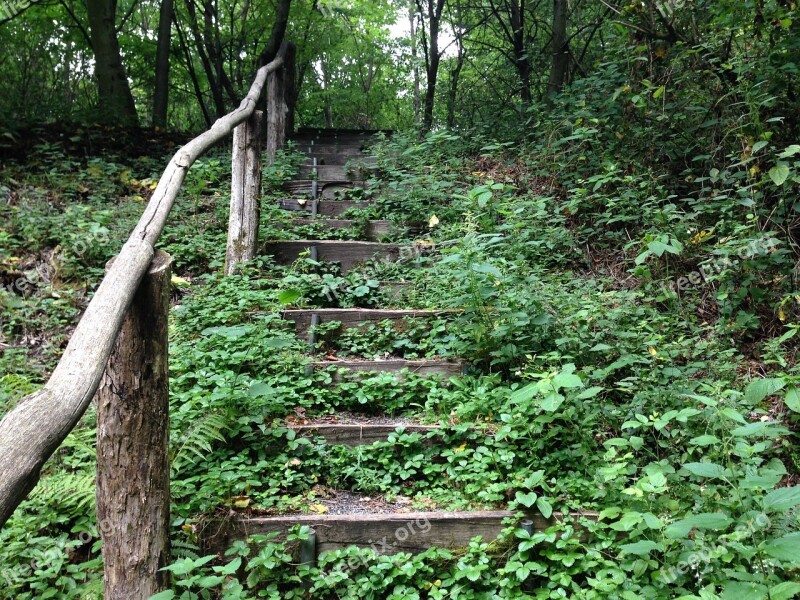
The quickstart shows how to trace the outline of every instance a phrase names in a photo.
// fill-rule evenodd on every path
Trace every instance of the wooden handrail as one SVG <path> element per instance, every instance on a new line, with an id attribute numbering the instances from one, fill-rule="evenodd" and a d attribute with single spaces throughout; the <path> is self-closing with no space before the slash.
<path id="1" fill-rule="evenodd" d="M 179 149 L 171 159 L 138 223 L 102 281 L 77 326 L 62 357 L 44 387 L 22 399 L 0 422 L 0 529 L 38 482 L 43 465 L 77 424 L 95 395 L 119 330 L 136 291 L 153 258 L 155 244 L 162 232 L 186 174 L 193 163 L 212 146 L 230 134 L 236 126 L 248 119 L 255 109 L 268 75 L 285 65 L 282 53 L 275 60 L 259 69 L 248 93 L 238 108 L 215 122 L 211 128 Z"/>

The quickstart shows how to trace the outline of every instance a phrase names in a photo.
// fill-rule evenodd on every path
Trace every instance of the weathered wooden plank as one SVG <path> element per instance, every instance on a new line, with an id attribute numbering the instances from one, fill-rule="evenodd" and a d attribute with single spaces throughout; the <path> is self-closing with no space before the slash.
<path id="1" fill-rule="evenodd" d="M 306 164 L 301 165 L 298 169 L 297 177 L 302 180 L 309 180 L 316 179 L 320 181 L 363 181 L 370 173 L 370 169 L 364 164 L 359 165 L 355 164 L 340 165 L 334 164 L 319 164 L 318 162 L 317 166 Z"/>
<path id="2" fill-rule="evenodd" d="M 348 157 L 351 159 L 362 156 L 364 152 L 362 144 L 316 143 L 300 145 L 298 149 L 311 157 L 330 154 L 334 154 Z"/>
<path id="3" fill-rule="evenodd" d="M 311 363 L 315 370 L 330 368 L 343 369 L 352 372 L 362 373 L 377 372 L 386 372 L 400 374 L 405 370 L 416 375 L 425 376 L 451 377 L 461 375 L 464 368 L 462 362 L 443 360 L 412 360 L 390 359 L 388 360 L 364 360 L 316 361 Z"/>
<path id="4" fill-rule="evenodd" d="M 227 548 L 234 539 L 242 539 L 253 534 L 267 534 L 276 532 L 283 537 L 292 526 L 303 525 L 312 527 L 316 532 L 317 552 L 336 550 L 352 546 L 371 548 L 380 554 L 394 554 L 399 552 L 420 553 L 432 547 L 458 549 L 466 547 L 473 538 L 479 536 L 485 541 L 494 540 L 508 526 L 504 521 L 515 519 L 515 513 L 508 511 L 462 511 L 458 512 L 423 512 L 340 515 L 301 515 L 254 518 L 243 518 L 233 523 L 220 539 L 215 540 L 214 547 Z M 533 523 L 533 531 L 540 531 L 565 520 L 564 514 L 554 512 L 548 520 L 537 513 L 527 516 Z M 570 516 L 576 520 L 583 516 L 596 521 L 595 513 L 574 513 Z M 576 529 L 583 538 L 588 532 L 576 525 Z"/>
<path id="5" fill-rule="evenodd" d="M 419 433 L 423 435 L 441 429 L 439 426 L 417 425 L 375 424 L 319 424 L 315 425 L 289 425 L 288 429 L 294 430 L 299 435 L 324 437 L 326 443 L 350 446 L 360 446 L 369 445 L 376 442 L 385 442 L 391 434 L 402 428 L 404 433 Z"/>
<path id="6" fill-rule="evenodd" d="M 353 189 L 366 187 L 365 181 L 355 180 L 351 181 L 347 180 L 336 181 L 318 180 L 315 185 L 314 180 L 294 180 L 284 184 L 283 189 L 291 194 L 301 196 L 310 196 L 315 187 L 320 198 L 327 199 L 335 199 L 337 194 L 341 194 Z"/>
<path id="7" fill-rule="evenodd" d="M 310 327 L 313 315 L 318 315 L 321 324 L 335 321 L 341 322 L 343 328 L 353 328 L 369 323 L 379 322 L 388 320 L 397 321 L 407 318 L 429 318 L 443 315 L 452 311 L 436 310 L 410 310 L 368 309 L 358 308 L 342 309 L 336 308 L 332 309 L 292 309 L 284 310 L 282 314 L 283 318 L 294 321 L 298 335 L 305 335 Z"/>
<path id="8" fill-rule="evenodd" d="M 319 225 L 326 229 L 335 230 L 352 229 L 360 225 L 357 221 L 345 219 L 314 219 L 298 218 L 293 221 L 294 224 L 301 225 Z M 391 221 L 383 220 L 371 220 L 366 223 L 364 235 L 368 241 L 375 241 L 397 231 Z M 337 201 L 332 201 L 325 204 L 329 204 Z M 318 213 L 320 207 L 322 203 L 318 207 Z"/>
<path id="9" fill-rule="evenodd" d="M 337 217 L 352 209 L 364 209 L 375 203 L 371 201 L 339 200 L 320 200 L 317 206 L 317 215 L 325 217 Z M 286 210 L 304 212 L 311 212 L 313 208 L 311 199 L 285 199 L 278 201 L 279 208 Z"/>
<path id="10" fill-rule="evenodd" d="M 389 261 L 396 261 L 400 255 L 400 246 L 396 244 L 387 244 L 374 242 L 358 241 L 295 240 L 291 241 L 274 241 L 265 243 L 264 252 L 273 255 L 278 264 L 292 264 L 302 253 L 316 247 L 317 260 L 321 262 L 339 262 L 342 272 L 347 272 L 357 264 L 367 262 L 373 259 Z"/>
<path id="11" fill-rule="evenodd" d="M 313 150 L 303 164 L 306 165 L 312 165 L 315 158 L 318 164 L 333 165 L 343 165 L 351 163 L 359 164 L 368 167 L 374 167 L 377 163 L 377 157 L 362 154 L 353 156 L 336 152 Z"/>

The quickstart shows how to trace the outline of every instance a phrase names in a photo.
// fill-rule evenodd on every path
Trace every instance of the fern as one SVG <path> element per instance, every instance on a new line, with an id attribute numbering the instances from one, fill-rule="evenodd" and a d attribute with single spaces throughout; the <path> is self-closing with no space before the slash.
<path id="1" fill-rule="evenodd" d="M 95 472 L 73 472 L 59 471 L 47 477 L 33 490 L 31 497 L 48 506 L 58 506 L 61 513 L 68 508 L 78 512 L 85 510 L 93 512 L 95 505 Z"/>
<path id="2" fill-rule="evenodd" d="M 176 445 L 177 449 L 172 458 L 173 471 L 178 472 L 188 464 L 193 464 L 196 460 L 205 458 L 212 450 L 213 441 L 225 442 L 222 432 L 229 427 L 229 421 L 224 415 L 217 413 L 209 413 L 191 424 L 185 431 L 180 434 Z"/>

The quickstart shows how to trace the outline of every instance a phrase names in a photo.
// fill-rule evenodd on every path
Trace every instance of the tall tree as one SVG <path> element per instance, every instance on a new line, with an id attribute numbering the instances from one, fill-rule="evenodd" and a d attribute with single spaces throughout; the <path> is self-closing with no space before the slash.
<path id="1" fill-rule="evenodd" d="M 563 88 L 568 71 L 570 58 L 569 49 L 569 43 L 567 35 L 568 17 L 568 0 L 553 0 L 552 50 L 552 63 L 548 86 L 548 96 L 556 93 Z"/>
<path id="2" fill-rule="evenodd" d="M 171 39 L 171 28 L 173 16 L 173 0 L 161 0 L 157 44 L 156 67 L 154 93 L 153 118 L 153 125 L 162 129 L 166 127 L 167 121 L 168 98 L 169 90 L 170 49 Z"/>
<path id="3" fill-rule="evenodd" d="M 95 75 L 98 85 L 99 105 L 98 116 L 103 122 L 136 125 L 138 121 L 134 100 L 122 60 L 116 29 L 116 14 L 117 4 L 116 0 L 87 0 L 87 6 L 92 48 L 95 59 Z"/>
<path id="4" fill-rule="evenodd" d="M 442 52 L 439 47 L 439 37 L 442 14 L 445 4 L 445 0 L 416 0 L 417 6 L 423 25 L 421 29 L 422 33 L 426 68 L 426 89 L 423 113 L 423 130 L 428 131 L 432 126 L 436 87 Z"/>

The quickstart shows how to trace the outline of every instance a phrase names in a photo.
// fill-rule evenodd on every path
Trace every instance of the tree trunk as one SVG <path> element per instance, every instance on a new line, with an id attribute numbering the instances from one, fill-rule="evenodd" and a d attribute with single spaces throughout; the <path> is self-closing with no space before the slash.
<path id="1" fill-rule="evenodd" d="M 135 105 L 121 56 L 116 30 L 116 0 L 87 0 L 87 7 L 92 46 L 95 59 L 95 74 L 98 84 L 99 106 L 98 114 L 101 121 L 110 124 L 136 125 L 138 121 Z"/>
<path id="2" fill-rule="evenodd" d="M 465 57 L 463 47 L 459 40 L 459 52 L 456 65 L 452 70 L 450 74 L 450 86 L 447 110 L 447 124 L 450 129 L 455 128 L 456 118 L 456 106 L 460 76 L 465 61 Z"/>
<path id="3" fill-rule="evenodd" d="M 170 501 L 169 477 L 170 469 L 168 452 L 169 420 L 168 320 L 171 271 L 171 256 L 159 250 L 135 295 L 118 335 L 101 384 L 95 396 L 97 403 L 97 517 L 101 535 L 106 600 L 144 600 L 168 587 L 168 574 L 159 570 L 169 563 Z"/>
<path id="4" fill-rule="evenodd" d="M 427 132 L 431 129 L 433 122 L 433 114 L 438 73 L 441 56 L 438 40 L 441 20 L 441 16 L 445 0 L 427 0 L 428 36 L 428 43 L 426 67 L 426 90 L 423 113 L 423 130 Z"/>
<path id="5" fill-rule="evenodd" d="M 514 49 L 515 65 L 517 69 L 521 85 L 521 98 L 524 106 L 528 106 L 532 102 L 531 83 L 531 74 L 532 70 L 525 38 L 525 15 L 523 11 L 523 7 L 518 0 L 512 0 L 509 5 L 510 7 L 510 20 L 512 28 L 512 40 Z"/>
<path id="6" fill-rule="evenodd" d="M 226 275 L 235 273 L 237 264 L 252 260 L 256 255 L 259 227 L 261 175 L 261 142 L 263 115 L 262 111 L 255 111 L 248 121 L 236 127 L 233 134 L 232 181 L 228 235 L 225 270 Z"/>
<path id="7" fill-rule="evenodd" d="M 420 71 L 418 61 L 417 35 L 416 26 L 416 15 L 414 9 L 414 0 L 411 0 L 409 7 L 409 19 L 412 63 L 413 67 L 413 94 L 414 122 L 419 123 L 421 108 L 421 98 Z"/>
<path id="8" fill-rule="evenodd" d="M 266 152 L 268 164 L 273 163 L 279 149 L 283 147 L 286 138 L 287 118 L 288 108 L 286 102 L 286 81 L 289 76 L 284 66 L 269 74 L 267 81 L 267 89 L 266 93 L 267 105 Z"/>
<path id="9" fill-rule="evenodd" d="M 552 47 L 552 64 L 551 71 L 548 83 L 548 95 L 552 95 L 560 91 L 564 85 L 569 66 L 569 53 L 567 33 L 568 19 L 568 0 L 554 0 L 553 24 Z"/>
<path id="10" fill-rule="evenodd" d="M 173 0 L 161 0 L 157 44 L 156 67 L 154 93 L 153 118 L 153 126 L 162 129 L 166 128 L 167 121 L 169 82 L 171 29 L 173 14 Z"/>

